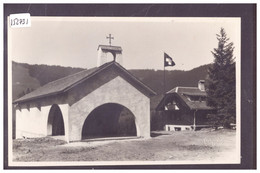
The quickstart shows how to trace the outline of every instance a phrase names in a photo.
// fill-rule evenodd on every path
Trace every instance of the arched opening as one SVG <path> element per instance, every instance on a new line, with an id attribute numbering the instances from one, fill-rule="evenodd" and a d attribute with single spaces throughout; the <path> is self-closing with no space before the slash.
<path id="1" fill-rule="evenodd" d="M 135 121 L 135 118 L 133 114 L 130 110 L 123 106 L 119 104 L 111 103 L 107 103 L 96 108 L 89 114 L 84 123 L 82 130 L 82 139 L 100 138 L 115 137 L 136 136 L 137 136 Z"/>
<path id="2" fill-rule="evenodd" d="M 65 135 L 64 128 L 64 123 L 62 113 L 58 105 L 57 104 L 53 104 L 51 108 L 48 116 L 47 133 L 47 135 L 54 136 L 56 136 Z"/>
<path id="3" fill-rule="evenodd" d="M 106 56 L 107 54 L 107 62 L 110 62 L 114 60 L 114 58 L 115 54 L 114 56 L 112 52 L 107 52 Z"/>

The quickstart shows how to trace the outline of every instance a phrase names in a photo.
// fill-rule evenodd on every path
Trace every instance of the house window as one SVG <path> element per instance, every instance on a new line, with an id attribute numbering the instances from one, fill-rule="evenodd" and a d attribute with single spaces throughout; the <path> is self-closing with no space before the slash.
<path id="1" fill-rule="evenodd" d="M 201 102 L 202 101 L 206 101 L 206 97 L 201 96 L 200 98 L 199 96 L 199 101 Z"/>
<path id="2" fill-rule="evenodd" d="M 175 101 L 171 101 L 173 102 L 169 102 L 166 106 L 166 109 L 164 110 L 179 110 L 179 108 L 176 102 Z"/>
<path id="3" fill-rule="evenodd" d="M 179 110 L 179 108 L 176 102 L 175 101 L 173 102 L 174 108 L 175 110 Z"/>
<path id="4" fill-rule="evenodd" d="M 177 131 L 181 131 L 181 128 L 179 127 L 174 127 L 174 130 Z"/>

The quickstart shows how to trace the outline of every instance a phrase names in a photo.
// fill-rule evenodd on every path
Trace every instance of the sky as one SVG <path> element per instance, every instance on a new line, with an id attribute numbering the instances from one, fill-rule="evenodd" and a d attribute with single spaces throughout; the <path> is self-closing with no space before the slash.
<path id="1" fill-rule="evenodd" d="M 110 33 L 115 39 L 111 41 L 113 46 L 121 46 L 123 50 L 123 66 L 127 69 L 148 69 L 163 70 L 163 59 L 164 52 L 171 56 L 176 65 L 173 67 L 166 67 L 167 70 L 190 70 L 199 66 L 212 63 L 214 59 L 211 51 L 219 45 L 215 35 L 219 33 L 221 26 L 225 29 L 227 35 L 234 44 L 234 55 L 236 59 L 240 59 L 240 18 L 175 18 L 171 17 L 155 18 L 131 18 L 127 17 L 123 18 L 81 17 L 31 17 L 31 27 L 25 28 L 8 28 L 8 58 L 14 61 L 23 63 L 55 65 L 86 68 L 91 68 L 96 66 L 97 62 L 97 49 L 100 44 L 105 45 L 109 44 L 107 37 Z"/>

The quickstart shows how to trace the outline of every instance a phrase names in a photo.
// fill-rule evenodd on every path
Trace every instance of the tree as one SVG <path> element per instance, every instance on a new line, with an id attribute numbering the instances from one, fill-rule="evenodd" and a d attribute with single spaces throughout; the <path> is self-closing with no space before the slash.
<path id="1" fill-rule="evenodd" d="M 231 123 L 235 123 L 236 117 L 236 91 L 235 84 L 236 86 L 235 75 L 235 64 L 233 56 L 233 51 L 234 49 L 233 42 L 229 42 L 229 37 L 228 39 L 225 31 L 222 27 L 219 34 L 217 34 L 218 46 L 212 53 L 214 57 L 214 63 L 210 66 L 208 70 L 208 74 L 206 80 L 206 91 L 208 96 L 207 100 L 207 104 L 217 109 L 217 114 L 211 119 L 215 122 L 213 124 L 222 125 L 227 128 Z"/>

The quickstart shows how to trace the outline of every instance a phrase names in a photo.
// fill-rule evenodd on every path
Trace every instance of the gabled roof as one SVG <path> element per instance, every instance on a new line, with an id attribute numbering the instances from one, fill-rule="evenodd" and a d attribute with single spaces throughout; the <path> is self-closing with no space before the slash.
<path id="1" fill-rule="evenodd" d="M 169 91 L 168 91 L 164 97 L 158 105 L 156 109 L 159 110 L 164 104 L 164 100 L 170 97 L 175 96 L 181 100 L 183 104 L 191 110 L 213 110 L 213 108 L 208 106 L 207 107 L 206 101 L 200 101 L 202 100 L 194 101 L 193 101 L 188 98 L 189 96 L 193 96 L 206 97 L 207 95 L 205 91 L 201 91 L 199 88 L 195 87 L 176 87 Z"/>
<path id="2" fill-rule="evenodd" d="M 87 80 L 91 77 L 99 73 L 105 69 L 109 67 L 114 66 L 119 69 L 129 77 L 136 83 L 139 85 L 152 96 L 157 94 L 151 89 L 139 80 L 129 72 L 121 66 L 121 65 L 114 61 L 113 61 L 108 63 L 101 65 L 103 66 L 93 68 L 91 69 L 84 70 L 82 71 L 68 76 L 51 82 L 33 91 L 14 101 L 14 103 L 17 103 L 31 100 L 50 96 L 65 92 L 69 90 L 78 84 L 83 82 Z"/>
<path id="3" fill-rule="evenodd" d="M 167 94 L 174 93 L 181 93 L 186 95 L 195 96 L 207 96 L 206 92 L 199 89 L 200 88 L 194 87 L 177 87 L 167 92 Z"/>

